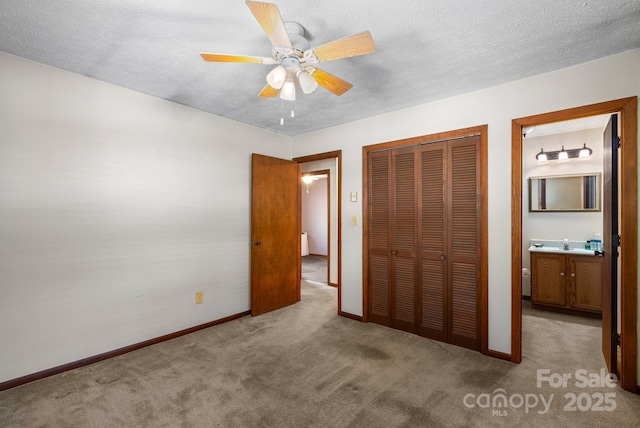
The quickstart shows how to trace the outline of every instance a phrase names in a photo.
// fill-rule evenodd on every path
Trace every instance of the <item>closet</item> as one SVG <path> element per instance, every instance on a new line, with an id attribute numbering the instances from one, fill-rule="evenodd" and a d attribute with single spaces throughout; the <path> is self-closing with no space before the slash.
<path id="1" fill-rule="evenodd" d="M 478 350 L 481 346 L 482 278 L 482 187 L 481 136 L 477 134 L 441 140 L 416 142 L 409 146 L 367 151 L 368 206 L 367 251 L 368 319 L 373 322 L 438 340 Z"/>

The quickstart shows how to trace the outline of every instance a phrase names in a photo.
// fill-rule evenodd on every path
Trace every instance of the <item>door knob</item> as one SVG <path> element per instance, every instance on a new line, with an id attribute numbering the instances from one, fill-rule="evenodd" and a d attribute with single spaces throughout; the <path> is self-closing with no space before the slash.
<path id="1" fill-rule="evenodd" d="M 392 250 L 391 253 L 392 255 L 396 255 L 397 254 L 397 250 Z"/>
<path id="2" fill-rule="evenodd" d="M 575 273 L 571 273 L 571 277 L 575 277 L 577 275 Z"/>
<path id="3" fill-rule="evenodd" d="M 440 260 L 445 260 L 446 259 L 446 255 L 441 255 L 440 258 Z"/>
<path id="4" fill-rule="evenodd" d="M 564 277 L 562 276 L 565 276 L 565 274 L 566 273 L 562 272 L 561 271 L 560 276 Z"/>

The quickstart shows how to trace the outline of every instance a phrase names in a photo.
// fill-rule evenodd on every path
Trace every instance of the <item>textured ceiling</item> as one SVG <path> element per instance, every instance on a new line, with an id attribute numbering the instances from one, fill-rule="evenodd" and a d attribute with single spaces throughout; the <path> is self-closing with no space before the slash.
<path id="1" fill-rule="evenodd" d="M 323 63 L 322 69 L 352 83 L 354 87 L 340 98 L 321 88 L 308 96 L 299 92 L 294 104 L 296 118 L 290 119 L 291 103 L 276 98 L 262 99 L 256 97 L 265 84 L 265 76 L 272 67 L 260 64 L 208 63 L 200 59 L 199 52 L 271 56 L 271 44 L 243 0 L 84 0 L 68 1 L 4 0 L 0 3 L 0 50 L 46 64 L 286 135 L 292 136 L 569 66 L 640 47 L 640 0 L 477 0 L 473 1 L 429 0 L 378 1 L 366 0 L 280 0 L 276 2 L 285 21 L 296 21 L 304 26 L 312 47 L 367 30 L 371 32 L 378 51 L 372 54 Z M 280 125 L 280 116 L 285 116 L 285 125 Z"/>

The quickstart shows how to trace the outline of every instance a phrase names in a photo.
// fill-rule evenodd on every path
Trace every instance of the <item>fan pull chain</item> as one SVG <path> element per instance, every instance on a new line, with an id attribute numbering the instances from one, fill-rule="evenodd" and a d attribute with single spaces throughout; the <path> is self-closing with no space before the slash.
<path id="1" fill-rule="evenodd" d="M 284 102 L 285 101 L 281 100 L 281 108 L 282 112 L 280 120 L 280 125 L 284 125 L 284 116 L 285 116 L 284 112 L 285 108 Z M 295 118 L 295 112 L 293 107 L 292 107 L 290 115 L 291 118 Z"/>

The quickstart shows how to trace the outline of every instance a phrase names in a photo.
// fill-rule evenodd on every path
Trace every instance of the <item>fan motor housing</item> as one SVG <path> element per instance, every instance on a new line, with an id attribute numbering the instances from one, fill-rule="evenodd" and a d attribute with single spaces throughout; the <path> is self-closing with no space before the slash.
<path id="1" fill-rule="evenodd" d="M 296 22 L 288 21 L 290 22 L 284 22 L 284 25 L 290 40 L 293 48 L 298 51 L 302 53 L 310 48 L 310 43 L 305 37 L 305 31 L 304 27 L 300 24 Z"/>

